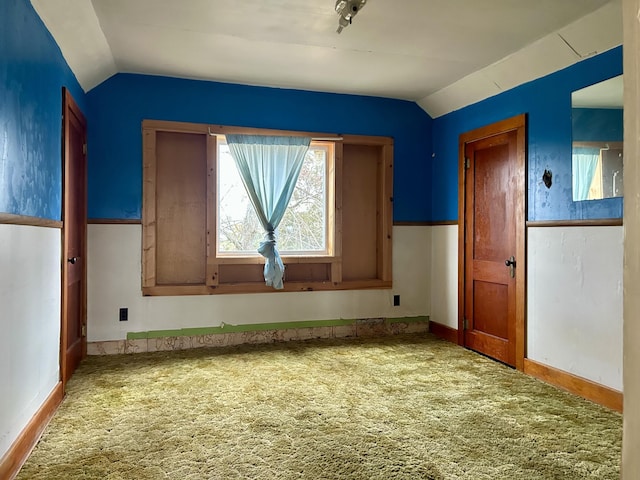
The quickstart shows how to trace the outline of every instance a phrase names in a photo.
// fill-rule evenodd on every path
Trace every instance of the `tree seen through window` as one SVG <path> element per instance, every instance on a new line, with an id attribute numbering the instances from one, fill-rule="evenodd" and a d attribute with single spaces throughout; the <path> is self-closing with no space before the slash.
<path id="1" fill-rule="evenodd" d="M 327 206 L 327 162 L 330 149 L 326 143 L 312 142 L 307 154 L 288 208 L 276 232 L 279 251 L 284 254 L 291 252 L 307 252 L 313 254 L 324 254 L 327 250 L 326 210 Z M 254 211 L 226 143 L 219 138 L 218 149 L 218 252 L 222 254 L 257 254 L 256 250 L 265 233 Z"/>

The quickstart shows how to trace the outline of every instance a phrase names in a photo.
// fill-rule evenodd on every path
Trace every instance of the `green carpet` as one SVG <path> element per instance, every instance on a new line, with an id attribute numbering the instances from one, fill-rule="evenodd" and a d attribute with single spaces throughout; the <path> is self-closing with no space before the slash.
<path id="1" fill-rule="evenodd" d="M 87 358 L 69 383 L 67 397 L 17 479 L 133 479 L 488 479 L 618 479 L 622 431 L 621 415 L 559 390 L 481 356 L 427 335 L 400 336 L 377 339 L 328 340 Z"/>

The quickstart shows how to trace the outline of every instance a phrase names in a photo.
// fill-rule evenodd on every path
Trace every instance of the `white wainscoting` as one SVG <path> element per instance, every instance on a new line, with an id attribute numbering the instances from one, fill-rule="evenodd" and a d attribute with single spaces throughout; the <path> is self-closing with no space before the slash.
<path id="1" fill-rule="evenodd" d="M 55 387 L 59 380 L 61 269 L 61 233 L 60 229 L 29 226 L 0 224 L 0 450 L 0 458 L 6 452 Z"/>
<path id="2" fill-rule="evenodd" d="M 200 327 L 219 326 L 224 323 L 236 325 L 314 320 L 427 316 L 430 309 L 430 298 L 431 240 L 430 227 L 422 226 L 393 227 L 393 290 L 330 291 L 161 297 L 142 297 L 141 292 L 141 225 L 118 225 L 90 224 L 88 230 L 88 342 L 124 340 L 128 332 L 135 332 Z M 121 307 L 129 308 L 129 321 L 119 322 L 118 313 Z M 393 307 L 393 295 L 400 295 L 400 306 Z"/>
<path id="3" fill-rule="evenodd" d="M 431 261 L 432 267 L 430 276 L 431 290 L 431 305 L 430 320 L 454 329 L 458 329 L 458 225 L 437 225 L 431 227 L 432 238 L 431 242 L 432 248 L 431 253 L 432 257 Z"/>
<path id="4" fill-rule="evenodd" d="M 527 358 L 622 392 L 622 345 L 623 341 L 622 294 L 623 227 L 528 227 Z M 431 301 L 430 320 L 457 330 L 458 227 L 454 226 L 431 226 L 432 237 Z"/>
<path id="5" fill-rule="evenodd" d="M 590 380 L 622 392 L 623 334 L 622 294 L 623 290 L 623 227 L 599 227 L 528 227 L 528 304 L 527 327 L 527 357 L 541 363 Z"/>

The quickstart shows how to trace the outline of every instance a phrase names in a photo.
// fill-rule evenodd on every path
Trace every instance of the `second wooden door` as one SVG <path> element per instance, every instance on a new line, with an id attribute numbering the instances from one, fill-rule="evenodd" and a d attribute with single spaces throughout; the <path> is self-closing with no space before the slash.
<path id="1" fill-rule="evenodd" d="M 524 350 L 524 115 L 465 134 L 461 138 L 462 165 L 461 258 L 461 324 L 465 346 L 512 366 L 522 367 Z"/>

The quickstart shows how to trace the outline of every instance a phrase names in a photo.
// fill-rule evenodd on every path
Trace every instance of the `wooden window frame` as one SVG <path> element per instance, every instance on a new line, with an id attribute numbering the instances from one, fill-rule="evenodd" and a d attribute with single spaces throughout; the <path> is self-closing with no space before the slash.
<path id="1" fill-rule="evenodd" d="M 308 251 L 290 252 L 279 250 L 280 255 L 283 260 L 288 259 L 292 262 L 299 263 L 299 258 L 308 259 L 312 262 L 318 258 L 326 260 L 332 259 L 335 255 L 335 213 L 336 209 L 335 204 L 335 162 L 336 140 L 311 140 L 310 148 L 319 145 L 322 149 L 326 150 L 325 173 L 325 184 L 326 188 L 325 201 L 325 251 Z M 231 258 L 234 259 L 231 263 L 264 263 L 264 259 L 255 252 L 255 248 L 251 253 L 241 252 L 219 252 L 217 242 L 216 245 L 215 254 L 218 260 Z M 219 237 L 219 223 L 216 222 L 216 243 Z M 219 210 L 218 199 L 216 194 L 216 203 L 217 211 Z M 219 150 L 217 143 L 216 145 L 216 156 Z"/>
<path id="2" fill-rule="evenodd" d="M 150 120 L 143 120 L 142 125 L 143 147 L 142 263 L 142 294 L 151 296 L 244 293 L 260 293 L 286 291 L 373 289 L 392 288 L 392 198 L 393 140 L 389 137 L 342 135 L 312 132 L 289 131 Z M 337 137 L 343 139 L 334 141 L 334 159 L 327 174 L 335 180 L 327 191 L 328 203 L 334 207 L 327 210 L 328 239 L 333 240 L 328 254 L 283 255 L 283 264 L 290 266 L 295 278 L 289 279 L 285 270 L 284 290 L 275 290 L 254 278 L 248 282 L 242 279 L 242 271 L 263 265 L 265 260 L 260 256 L 217 254 L 217 164 L 217 148 L 216 135 L 226 135 L 232 133 L 262 135 L 287 135 L 317 138 Z M 206 202 L 206 256 L 205 278 L 199 284 L 159 284 L 156 274 L 157 264 L 157 166 L 156 137 L 158 132 L 197 134 L 206 136 L 206 165 L 207 177 Z M 369 218 L 375 218 L 375 225 L 367 225 L 370 231 L 375 229 L 375 239 L 362 239 L 369 242 L 369 251 L 374 252 L 375 258 L 368 257 L 371 273 L 359 278 L 357 272 L 343 272 L 343 211 L 343 152 L 345 144 L 352 150 L 362 148 L 367 152 L 375 152 L 375 163 L 365 161 L 370 175 L 375 177 L 375 206 L 370 206 Z M 358 250 L 351 246 L 351 255 L 358 255 Z M 351 212 L 352 221 L 358 216 Z M 304 277 L 307 270 L 310 277 Z"/>

